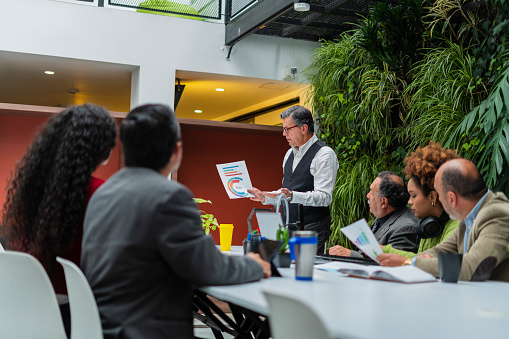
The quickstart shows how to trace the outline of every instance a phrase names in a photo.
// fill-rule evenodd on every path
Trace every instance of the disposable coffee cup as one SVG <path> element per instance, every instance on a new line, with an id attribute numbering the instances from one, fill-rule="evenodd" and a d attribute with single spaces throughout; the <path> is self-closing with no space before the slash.
<path id="1" fill-rule="evenodd" d="M 317 233 L 314 231 L 295 231 L 289 242 L 292 261 L 295 260 L 295 276 L 297 280 L 312 280 L 313 276 L 313 268 L 315 259 L 317 244 Z"/>
<path id="2" fill-rule="evenodd" d="M 220 233 L 220 245 L 221 251 L 231 251 L 231 247 L 233 230 L 234 227 L 233 224 L 221 224 L 219 225 Z"/>
<path id="3" fill-rule="evenodd" d="M 456 253 L 439 253 L 438 259 L 439 263 L 439 267 L 440 279 L 442 282 L 457 283 L 459 278 L 462 262 L 462 254 Z"/>

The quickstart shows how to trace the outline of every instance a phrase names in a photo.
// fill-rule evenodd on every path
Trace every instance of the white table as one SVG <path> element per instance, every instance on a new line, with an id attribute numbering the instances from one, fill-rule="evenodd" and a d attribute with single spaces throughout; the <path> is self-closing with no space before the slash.
<path id="1" fill-rule="evenodd" d="M 236 256 L 240 256 L 244 255 L 243 246 L 231 246 L 231 247 L 230 251 L 221 251 L 221 253 L 228 255 Z M 220 249 L 220 245 L 216 245 L 216 247 L 219 251 Z"/>
<path id="2" fill-rule="evenodd" d="M 298 295 L 300 299 L 313 307 L 335 338 L 386 338 L 391 339 L 406 338 L 509 338 L 509 283 L 495 282 L 461 282 L 454 284 L 435 282 L 431 283 L 405 284 L 347 277 L 334 273 L 315 270 L 313 282 L 294 280 L 293 269 L 279 269 L 284 278 L 272 278 L 253 283 L 232 286 L 204 287 L 200 290 L 218 299 L 230 302 L 263 315 L 270 316 L 268 305 L 262 293 L 262 289 L 288 292 L 294 295 Z"/>

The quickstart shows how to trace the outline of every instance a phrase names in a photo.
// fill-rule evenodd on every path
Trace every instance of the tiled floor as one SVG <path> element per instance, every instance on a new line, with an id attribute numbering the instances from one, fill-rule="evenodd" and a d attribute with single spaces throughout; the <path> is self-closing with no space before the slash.
<path id="1" fill-rule="evenodd" d="M 200 322 L 201 321 L 194 320 L 194 336 L 198 338 L 209 339 L 215 339 L 215 338 L 212 332 L 209 327 Z M 227 333 L 223 333 L 223 335 L 224 339 L 230 339 L 235 338 Z"/>

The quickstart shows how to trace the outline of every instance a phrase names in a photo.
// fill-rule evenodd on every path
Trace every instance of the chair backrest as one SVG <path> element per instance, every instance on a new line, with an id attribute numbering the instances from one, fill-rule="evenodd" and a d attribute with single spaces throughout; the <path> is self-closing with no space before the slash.
<path id="1" fill-rule="evenodd" d="M 63 258 L 57 257 L 57 261 L 62 265 L 64 270 L 69 299 L 71 318 L 71 339 L 102 339 L 103 337 L 100 317 L 94 295 L 86 278 L 80 269 L 72 262 Z"/>
<path id="2" fill-rule="evenodd" d="M 22 252 L 5 251 L 0 253 L 0 337 L 5 338 L 16 338 L 67 339 L 55 293 L 47 273 L 39 261 L 30 255 Z"/>
<path id="3" fill-rule="evenodd" d="M 330 339 L 331 337 L 324 325 L 313 309 L 296 298 L 291 296 L 273 291 L 268 291 L 264 290 L 263 292 L 269 304 L 270 314 L 269 321 L 272 337 L 276 339 L 312 338 L 317 339 Z"/>

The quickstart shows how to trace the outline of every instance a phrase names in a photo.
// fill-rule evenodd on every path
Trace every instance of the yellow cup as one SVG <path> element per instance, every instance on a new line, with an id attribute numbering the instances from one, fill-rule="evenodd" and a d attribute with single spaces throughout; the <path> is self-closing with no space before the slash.
<path id="1" fill-rule="evenodd" d="M 232 238 L 233 232 L 233 228 L 234 228 L 233 224 L 221 224 L 219 225 L 220 231 L 220 245 L 221 251 L 230 251 L 231 249 Z"/>

